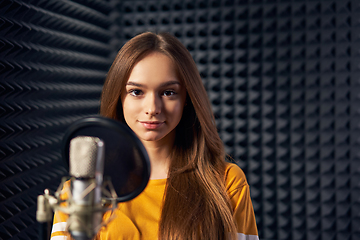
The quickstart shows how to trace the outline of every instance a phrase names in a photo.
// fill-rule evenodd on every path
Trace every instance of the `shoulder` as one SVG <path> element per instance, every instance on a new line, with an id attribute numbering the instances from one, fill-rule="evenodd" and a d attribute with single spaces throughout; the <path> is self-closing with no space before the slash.
<path id="1" fill-rule="evenodd" d="M 255 217 L 252 203 L 250 195 L 250 191 L 248 182 L 244 173 L 241 168 L 237 165 L 233 163 L 226 163 L 225 177 L 226 185 L 226 191 L 227 191 L 237 227 L 238 237 L 240 239 L 250 239 L 259 240 L 258 236 Z"/>
<path id="2" fill-rule="evenodd" d="M 230 192 L 237 189 L 242 188 L 245 186 L 248 186 L 247 180 L 245 175 L 242 169 L 237 165 L 233 163 L 226 163 L 225 176 L 225 182 L 227 191 Z"/>

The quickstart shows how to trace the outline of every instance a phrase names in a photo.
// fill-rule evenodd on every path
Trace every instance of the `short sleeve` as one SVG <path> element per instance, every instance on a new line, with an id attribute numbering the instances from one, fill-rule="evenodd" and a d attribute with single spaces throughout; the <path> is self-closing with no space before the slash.
<path id="1" fill-rule="evenodd" d="M 59 211 L 56 211 L 54 214 L 51 236 L 50 240 L 68 240 L 73 239 L 69 236 L 71 235 L 66 231 L 67 227 L 67 223 L 68 215 L 65 214 Z M 64 191 L 65 193 L 61 195 L 61 199 L 67 199 L 68 195 L 67 195 L 66 191 Z M 69 182 L 65 182 L 64 187 L 64 189 L 69 189 L 70 185 Z M 63 207 L 65 203 L 62 203 L 62 205 Z"/>
<path id="2" fill-rule="evenodd" d="M 252 203 L 250 196 L 250 190 L 244 172 L 236 164 L 228 163 L 227 166 L 225 176 L 226 184 L 226 188 L 231 204 L 233 211 L 234 219 L 236 223 L 238 234 L 238 240 L 259 240 L 258 235 L 256 223 L 255 216 Z"/>

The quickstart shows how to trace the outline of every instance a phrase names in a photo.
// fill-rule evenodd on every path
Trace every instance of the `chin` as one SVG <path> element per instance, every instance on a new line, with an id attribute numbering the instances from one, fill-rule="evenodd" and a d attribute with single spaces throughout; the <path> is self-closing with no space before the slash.
<path id="1" fill-rule="evenodd" d="M 156 141 L 160 140 L 165 136 L 143 136 L 139 138 L 142 139 L 144 141 Z"/>
<path id="2" fill-rule="evenodd" d="M 146 141 L 148 142 L 153 141 L 157 141 L 164 140 L 167 142 L 172 142 L 172 140 L 175 136 L 175 131 L 169 131 L 171 132 L 163 131 L 150 131 L 148 132 L 143 132 L 137 135 L 140 140 L 141 138 L 141 141 Z"/>

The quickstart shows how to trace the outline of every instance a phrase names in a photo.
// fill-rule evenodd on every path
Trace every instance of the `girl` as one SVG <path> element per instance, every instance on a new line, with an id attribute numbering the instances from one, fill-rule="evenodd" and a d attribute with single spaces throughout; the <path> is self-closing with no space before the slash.
<path id="1" fill-rule="evenodd" d="M 128 125 L 140 139 L 148 153 L 151 165 L 150 180 L 145 190 L 133 200 L 119 204 L 115 211 L 116 217 L 105 227 L 98 232 L 97 239 L 158 239 L 162 240 L 183 239 L 243 239 L 253 240 L 258 239 L 256 224 L 247 181 L 243 172 L 237 165 L 226 162 L 223 144 L 218 135 L 210 103 L 196 66 L 189 52 L 176 38 L 166 33 L 157 34 L 151 33 L 143 33 L 128 41 L 120 50 L 109 71 L 102 91 L 100 115 L 117 120 Z M 61 231 L 52 235 L 62 235 Z M 109 218 L 108 213 L 103 218 Z"/>

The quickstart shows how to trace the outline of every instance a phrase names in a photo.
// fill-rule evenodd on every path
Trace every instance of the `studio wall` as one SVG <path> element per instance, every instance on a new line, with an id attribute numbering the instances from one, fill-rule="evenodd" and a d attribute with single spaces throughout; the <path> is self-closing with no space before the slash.
<path id="1" fill-rule="evenodd" d="M 68 175 L 64 167 L 61 153 L 62 137 L 69 124 L 80 118 L 98 113 L 100 94 L 105 75 L 112 61 L 116 42 L 113 31 L 112 13 L 114 8 L 110 1 L 97 0 L 93 1 L 39 0 L 16 1 L 12 0 L 1 0 L 0 5 L 0 194 L 0 239 L 39 239 L 39 226 L 35 218 L 37 196 L 47 188 L 54 191 L 59 186 L 61 177 Z"/>

